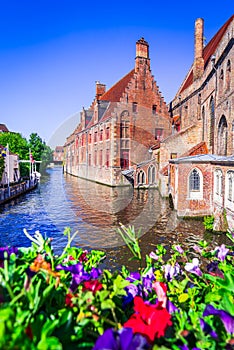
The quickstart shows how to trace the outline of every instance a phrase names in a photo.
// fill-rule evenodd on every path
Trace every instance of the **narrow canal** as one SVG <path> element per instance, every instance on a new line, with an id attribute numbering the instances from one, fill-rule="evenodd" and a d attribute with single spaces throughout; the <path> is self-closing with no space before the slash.
<path id="1" fill-rule="evenodd" d="M 176 215 L 168 206 L 168 201 L 161 198 L 157 190 L 153 189 L 147 190 L 134 190 L 128 187 L 118 188 L 112 188 L 63 174 L 61 166 L 48 169 L 47 175 L 43 177 L 39 188 L 23 196 L 0 208 L 0 246 L 10 245 L 15 246 L 29 246 L 30 242 L 23 233 L 24 228 L 33 235 L 38 230 L 44 235 L 53 238 L 53 245 L 55 252 L 60 253 L 68 241 L 63 233 L 65 227 L 70 227 L 72 233 L 78 232 L 73 244 L 85 248 L 101 249 L 107 252 L 107 265 L 114 267 L 127 262 L 131 255 L 117 232 L 120 223 L 133 226 L 137 232 L 141 228 L 140 240 L 143 253 L 149 253 L 158 244 L 164 244 L 166 248 L 176 242 L 188 248 L 202 239 L 210 240 L 211 244 L 225 240 L 225 236 L 215 235 L 206 235 L 201 221 L 177 219 Z"/>

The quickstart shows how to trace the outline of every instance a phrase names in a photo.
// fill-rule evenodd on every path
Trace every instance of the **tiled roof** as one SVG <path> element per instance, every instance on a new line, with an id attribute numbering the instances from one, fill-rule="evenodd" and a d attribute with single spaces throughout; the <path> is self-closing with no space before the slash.
<path id="1" fill-rule="evenodd" d="M 208 151 L 207 146 L 205 142 L 200 142 L 200 143 L 196 145 L 189 150 L 185 153 L 180 156 L 180 158 L 183 157 L 198 155 L 203 154 L 208 154 Z"/>
<path id="2" fill-rule="evenodd" d="M 211 154 L 199 154 L 201 155 L 197 155 L 184 157 L 176 158 L 178 159 L 169 160 L 170 163 L 197 163 L 223 161 L 233 161 L 233 156 L 231 157 L 222 156 Z"/>
<path id="3" fill-rule="evenodd" d="M 215 35 L 209 42 L 205 47 L 203 50 L 204 66 L 206 67 L 207 64 L 210 58 L 214 53 L 220 42 L 223 36 L 229 25 L 232 21 L 234 19 L 234 15 L 232 15 L 228 20 L 219 30 Z M 191 70 L 184 83 L 180 91 L 182 92 L 183 91 L 191 85 L 193 81 L 193 70 Z"/>
<path id="4" fill-rule="evenodd" d="M 121 97 L 125 90 L 127 86 L 131 79 L 134 75 L 135 70 L 134 69 L 131 71 L 120 80 L 114 85 L 106 92 L 100 97 L 100 100 L 114 102 L 119 102 Z"/>

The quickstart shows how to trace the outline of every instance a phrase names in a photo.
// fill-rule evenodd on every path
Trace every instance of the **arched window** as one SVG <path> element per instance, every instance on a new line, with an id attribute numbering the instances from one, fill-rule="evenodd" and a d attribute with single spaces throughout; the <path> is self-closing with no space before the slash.
<path id="1" fill-rule="evenodd" d="M 150 184 L 154 184 L 155 182 L 155 166 L 151 165 L 150 166 L 148 169 L 148 182 L 149 186 Z"/>
<path id="2" fill-rule="evenodd" d="M 188 179 L 188 188 L 189 198 L 192 199 L 202 199 L 203 197 L 203 177 L 201 171 L 195 168 L 190 172 Z"/>
<path id="3" fill-rule="evenodd" d="M 231 73 L 231 64 L 230 60 L 228 60 L 226 70 L 226 90 L 229 90 L 230 89 Z"/>
<path id="4" fill-rule="evenodd" d="M 137 179 L 138 185 L 140 185 L 145 184 L 145 180 L 146 176 L 145 178 L 145 172 L 143 170 L 139 170 L 141 171 L 138 173 Z"/>
<path id="5" fill-rule="evenodd" d="M 210 142 L 211 152 L 214 153 L 214 134 L 215 118 L 215 112 L 214 99 L 212 95 L 210 102 Z"/>
<path id="6" fill-rule="evenodd" d="M 226 175 L 226 181 L 225 185 L 226 189 L 226 196 L 225 194 L 226 199 L 230 202 L 234 202 L 234 171 L 228 171 Z"/>
<path id="7" fill-rule="evenodd" d="M 128 169 L 130 164 L 130 156 L 129 143 L 130 133 L 130 129 L 129 112 L 126 110 L 125 110 L 121 113 L 120 120 L 120 146 L 120 163 L 121 169 Z"/>
<path id="8" fill-rule="evenodd" d="M 190 174 L 189 179 L 189 187 L 190 191 L 199 191 L 200 189 L 200 176 L 197 170 L 195 169 L 194 168 Z"/>
<path id="9" fill-rule="evenodd" d="M 216 169 L 214 172 L 214 199 L 217 201 L 221 202 L 222 200 L 223 182 L 223 173 L 221 169 Z"/>
<path id="10" fill-rule="evenodd" d="M 223 115 L 220 120 L 218 126 L 218 138 L 217 143 L 218 147 L 217 152 L 218 155 L 227 155 L 227 145 L 228 133 L 227 122 L 225 116 Z"/>

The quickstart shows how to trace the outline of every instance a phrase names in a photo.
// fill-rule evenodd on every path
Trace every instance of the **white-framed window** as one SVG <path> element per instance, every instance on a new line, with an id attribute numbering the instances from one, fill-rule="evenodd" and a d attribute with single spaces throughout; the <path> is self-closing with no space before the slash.
<path id="1" fill-rule="evenodd" d="M 137 176 L 137 181 L 139 186 L 140 185 L 145 184 L 146 180 L 145 172 L 142 170 L 140 170 Z"/>
<path id="2" fill-rule="evenodd" d="M 156 172 L 155 170 L 155 166 L 151 165 L 150 165 L 148 169 L 148 184 L 151 185 L 149 184 L 154 184 L 156 180 L 156 175 L 155 177 Z"/>
<path id="3" fill-rule="evenodd" d="M 225 208 L 227 208 L 231 210 L 232 211 L 234 211 L 234 171 L 232 170 L 228 170 L 230 171 L 227 171 L 225 179 Z"/>
<path id="4" fill-rule="evenodd" d="M 196 168 L 193 168 L 190 172 L 188 178 L 188 195 L 189 199 L 202 199 L 203 197 L 203 176 L 200 170 Z"/>
<path id="5" fill-rule="evenodd" d="M 234 202 L 234 171 L 228 171 L 226 177 L 226 195 L 225 197 L 229 200 L 227 201 Z"/>
<path id="6" fill-rule="evenodd" d="M 221 169 L 215 169 L 214 174 L 214 200 L 222 202 L 220 201 L 222 201 L 223 181 L 223 173 Z"/>

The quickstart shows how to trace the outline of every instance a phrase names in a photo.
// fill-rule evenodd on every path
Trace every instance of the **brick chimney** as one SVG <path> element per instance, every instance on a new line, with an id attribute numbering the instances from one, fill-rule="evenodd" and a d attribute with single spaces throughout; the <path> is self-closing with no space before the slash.
<path id="1" fill-rule="evenodd" d="M 204 29 L 204 21 L 202 18 L 198 18 L 195 22 L 195 50 L 194 55 L 193 74 L 193 80 L 195 80 L 199 78 L 203 75 L 204 69 L 203 49 Z"/>
<path id="2" fill-rule="evenodd" d="M 149 50 L 149 44 L 143 37 L 137 41 L 136 44 L 136 52 L 135 67 L 135 71 L 138 71 L 141 64 L 147 64 L 150 68 Z"/>
<path id="3" fill-rule="evenodd" d="M 96 100 L 99 100 L 102 95 L 106 92 L 106 85 L 104 84 L 102 84 L 98 81 L 96 81 Z"/>

